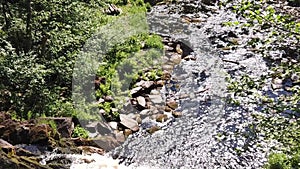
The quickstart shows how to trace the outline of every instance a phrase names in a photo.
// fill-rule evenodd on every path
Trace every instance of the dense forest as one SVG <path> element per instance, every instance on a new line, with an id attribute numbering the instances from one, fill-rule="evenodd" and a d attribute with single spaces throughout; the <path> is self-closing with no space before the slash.
<path id="1" fill-rule="evenodd" d="M 58 117 L 95 118 L 91 115 L 83 115 L 82 112 L 77 112 L 72 99 L 72 79 L 75 61 L 86 42 L 100 27 L 109 23 L 124 15 L 144 13 L 151 9 L 151 5 L 162 3 L 176 3 L 176 0 L 168 1 L 118 0 L 19 0 L 1 0 L 0 8 L 1 12 L 0 19 L 0 112 L 8 112 L 13 119 L 21 121 L 33 119 L 40 117 Z M 241 79 L 229 78 L 228 90 L 234 93 L 234 97 L 230 99 L 230 103 L 239 106 L 245 104 L 241 99 L 254 90 L 260 90 L 263 83 L 270 77 L 290 84 L 287 90 L 293 94 L 283 96 L 275 100 L 264 95 L 258 96 L 254 99 L 257 105 L 263 105 L 262 111 L 267 114 L 279 114 L 286 111 L 292 112 L 288 120 L 270 116 L 266 117 L 258 117 L 260 123 L 258 132 L 267 132 L 268 137 L 277 140 L 289 148 L 278 153 L 271 154 L 266 168 L 275 169 L 288 169 L 300 167 L 300 130 L 299 111 L 300 91 L 299 87 L 300 81 L 300 66 L 299 62 L 300 44 L 300 24 L 299 20 L 300 14 L 300 0 L 288 0 L 287 5 L 293 7 L 293 9 L 277 7 L 276 2 L 263 0 L 259 1 L 245 0 L 238 2 L 229 0 L 217 2 L 218 6 L 231 10 L 238 16 L 244 19 L 248 22 L 241 23 L 237 21 L 227 21 L 223 23 L 224 27 L 236 27 L 241 26 L 247 29 L 253 28 L 267 31 L 266 37 L 258 37 L 250 39 L 247 43 L 267 60 L 273 73 L 255 80 L 245 74 Z M 107 84 L 96 86 L 95 96 L 98 100 L 104 96 L 113 95 L 111 88 L 111 83 L 116 83 L 111 75 L 115 72 L 116 67 L 121 60 L 126 60 L 127 56 L 142 49 L 153 48 L 163 49 L 162 40 L 160 36 L 148 34 L 142 34 L 130 38 L 121 44 L 115 45 L 106 55 L 106 60 L 110 65 L 99 68 L 97 77 L 106 77 Z M 111 112 L 111 108 L 117 107 L 115 102 L 107 103 L 100 103 L 97 107 L 106 111 L 105 118 L 109 121 L 120 118 L 117 112 Z M 152 79 L 163 75 L 160 70 L 154 70 L 143 80 Z M 279 59 L 269 53 L 277 50 L 284 51 L 284 55 Z M 119 10 L 109 11 L 111 3 L 117 6 Z M 78 131 L 77 136 L 82 136 L 85 131 Z M 235 46 L 234 41 L 230 45 Z M 95 83 L 102 79 L 98 78 Z"/>

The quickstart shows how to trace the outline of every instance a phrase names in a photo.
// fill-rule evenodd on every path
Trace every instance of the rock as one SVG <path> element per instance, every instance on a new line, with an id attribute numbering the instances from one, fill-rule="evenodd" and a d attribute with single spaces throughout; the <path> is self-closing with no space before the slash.
<path id="1" fill-rule="evenodd" d="M 164 86 L 165 83 L 164 80 L 158 80 L 156 83 L 157 86 L 160 87 Z"/>
<path id="2" fill-rule="evenodd" d="M 77 148 L 81 150 L 83 154 L 91 155 L 91 154 L 95 153 L 103 155 L 105 152 L 104 150 L 96 147 L 90 146 L 80 146 Z"/>
<path id="3" fill-rule="evenodd" d="M 156 117 L 156 121 L 159 122 L 165 122 L 168 118 L 169 117 L 165 114 L 158 114 Z"/>
<path id="4" fill-rule="evenodd" d="M 282 88 L 283 84 L 282 86 L 283 81 L 281 79 L 277 78 L 272 80 L 272 84 L 271 85 L 273 90 L 274 90 Z"/>
<path id="5" fill-rule="evenodd" d="M 145 109 L 141 111 L 140 114 L 141 115 L 145 115 L 145 116 L 150 114 L 150 110 L 149 109 Z"/>
<path id="6" fill-rule="evenodd" d="M 112 129 L 117 130 L 118 128 L 118 123 L 113 121 L 112 122 L 108 122 L 108 124 Z"/>
<path id="7" fill-rule="evenodd" d="M 114 98 L 111 96 L 104 96 L 103 98 L 105 102 L 110 102 L 114 101 Z"/>
<path id="8" fill-rule="evenodd" d="M 96 147 L 102 149 L 106 152 L 111 150 L 120 145 L 120 144 L 116 139 L 115 137 L 111 136 L 101 136 L 94 138 L 90 139 L 78 138 L 72 138 L 67 141 L 69 142 L 73 142 L 77 147 L 80 146 L 89 146 Z"/>
<path id="9" fill-rule="evenodd" d="M 176 52 L 181 55 L 183 52 L 183 51 L 180 46 L 180 44 L 177 44 L 176 47 Z"/>
<path id="10" fill-rule="evenodd" d="M 120 7 L 119 9 L 116 5 L 112 4 L 109 4 L 108 8 L 104 11 L 106 14 L 111 15 L 118 15 L 122 13 L 122 11 Z"/>
<path id="11" fill-rule="evenodd" d="M 162 78 L 163 80 L 167 80 L 171 78 L 171 73 L 169 71 L 165 70 L 163 72 Z M 173 70 L 173 67 L 172 68 Z"/>
<path id="12" fill-rule="evenodd" d="M 160 95 L 160 91 L 159 91 L 155 89 L 153 89 L 152 91 L 151 89 L 150 95 Z M 150 99 L 151 99 L 151 98 L 150 97 Z"/>
<path id="13" fill-rule="evenodd" d="M 38 124 L 34 126 L 30 129 L 30 130 L 28 134 L 30 139 L 30 143 L 32 144 L 36 144 L 47 145 L 49 140 L 49 136 L 53 135 L 53 130 L 49 125 L 45 124 Z"/>
<path id="14" fill-rule="evenodd" d="M 153 102 L 155 104 L 162 104 L 163 103 L 163 99 L 162 99 L 161 95 L 149 95 L 149 97 L 152 103 Z"/>
<path id="15" fill-rule="evenodd" d="M 175 118 L 181 117 L 182 116 L 182 112 L 177 111 L 173 111 L 172 114 Z"/>
<path id="16" fill-rule="evenodd" d="M 137 117 L 136 115 L 136 120 L 138 124 L 141 124 L 142 122 L 142 120 L 139 114 Z"/>
<path id="17" fill-rule="evenodd" d="M 170 100 L 167 102 L 167 106 L 168 106 L 172 109 L 174 110 L 178 107 L 178 103 L 174 100 Z"/>
<path id="18" fill-rule="evenodd" d="M 115 134 L 115 136 L 118 142 L 123 143 L 125 141 L 125 137 L 123 131 L 116 131 Z"/>
<path id="19" fill-rule="evenodd" d="M 104 135 L 108 135 L 113 133 L 112 128 L 111 129 L 110 125 L 103 121 L 99 122 L 98 121 L 96 128 L 97 126 L 96 130 L 99 134 Z"/>
<path id="20" fill-rule="evenodd" d="M 147 129 L 147 133 L 148 131 L 151 135 L 152 134 L 157 131 L 161 129 L 160 127 L 155 125 L 156 126 L 153 126 Z"/>
<path id="21" fill-rule="evenodd" d="M 183 59 L 187 61 L 191 60 L 195 61 L 196 59 L 196 57 L 191 55 L 187 55 L 187 56 L 183 58 Z"/>
<path id="22" fill-rule="evenodd" d="M 131 97 L 135 97 L 135 96 L 140 94 L 143 88 L 139 86 L 140 87 L 138 87 L 131 89 L 130 94 L 131 95 L 133 96 Z"/>
<path id="23" fill-rule="evenodd" d="M 140 96 L 136 98 L 137 100 L 138 105 L 145 108 L 146 106 L 146 101 L 144 97 Z"/>
<path id="24" fill-rule="evenodd" d="M 72 133 L 74 129 L 74 124 L 71 117 L 47 117 L 43 118 L 39 118 L 38 117 L 37 122 L 42 121 L 46 121 L 50 122 L 53 121 L 56 125 L 57 131 L 60 135 L 62 137 L 66 138 L 70 138 Z"/>
<path id="25" fill-rule="evenodd" d="M 182 55 L 178 54 L 174 53 L 176 54 L 171 55 L 170 60 L 172 62 L 175 64 L 179 64 L 181 61 L 181 56 Z"/>
<path id="26" fill-rule="evenodd" d="M 152 81 L 147 81 L 141 80 L 140 82 L 136 83 L 136 86 L 145 88 L 146 89 L 151 88 L 154 84 L 154 82 Z"/>
<path id="27" fill-rule="evenodd" d="M 139 127 L 137 122 L 131 118 L 130 119 L 127 115 L 121 114 L 120 115 L 120 123 L 127 128 L 130 129 L 135 132 L 139 130 Z"/>
<path id="28" fill-rule="evenodd" d="M 124 131 L 124 135 L 126 138 L 130 135 L 132 134 L 132 130 L 129 129 L 125 129 Z"/>
<path id="29" fill-rule="evenodd" d="M 163 70 L 168 72 L 173 70 L 174 66 L 173 65 L 165 64 L 161 66 L 163 67 L 162 68 Z M 165 77 L 161 77 L 164 79 L 169 78 L 171 77 L 166 76 L 168 77 L 163 78 Z M 169 72 L 169 74 L 170 74 L 170 73 Z"/>

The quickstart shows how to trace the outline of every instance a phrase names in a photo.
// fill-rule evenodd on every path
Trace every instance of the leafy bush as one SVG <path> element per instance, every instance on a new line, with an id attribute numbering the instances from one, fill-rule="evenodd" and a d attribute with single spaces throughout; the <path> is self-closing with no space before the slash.
<path id="1" fill-rule="evenodd" d="M 89 132 L 82 127 L 78 126 L 76 126 L 73 131 L 72 136 L 72 137 L 76 138 L 77 137 L 84 138 L 88 138 L 89 137 L 88 133 Z"/>

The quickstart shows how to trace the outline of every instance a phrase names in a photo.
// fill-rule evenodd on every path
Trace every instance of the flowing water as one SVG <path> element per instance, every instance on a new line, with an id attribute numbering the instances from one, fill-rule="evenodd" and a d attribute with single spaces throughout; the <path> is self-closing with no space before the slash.
<path id="1" fill-rule="evenodd" d="M 177 82 L 180 87 L 178 91 L 174 91 L 166 87 L 161 90 L 161 93 L 168 98 L 176 98 L 179 104 L 178 110 L 182 112 L 183 116 L 172 121 L 160 130 L 152 134 L 141 132 L 135 133 L 128 138 L 123 145 L 108 153 L 107 155 L 119 159 L 123 165 L 118 168 L 176 169 L 227 168 L 260 168 L 265 161 L 265 152 L 258 148 L 255 148 L 255 142 L 252 138 L 261 139 L 250 131 L 247 125 L 252 121 L 249 111 L 243 109 L 231 107 L 226 104 L 226 83 L 225 78 L 229 70 L 234 69 L 234 67 L 224 65 L 219 54 L 212 46 L 208 39 L 208 31 L 220 29 L 220 25 L 224 20 L 233 19 L 236 17 L 228 11 L 219 11 L 214 14 L 213 10 L 203 12 L 201 6 L 196 1 L 183 4 L 190 4 L 188 7 L 181 4 L 166 5 L 156 6 L 147 16 L 150 31 L 163 36 L 167 36 L 183 43 L 193 50 L 192 54 L 196 57 L 195 61 L 187 61 L 183 60 L 180 64 L 175 66 L 172 76 Z M 100 161 L 106 161 L 112 157 L 103 157 L 103 159 L 97 156 L 80 156 L 70 155 L 68 158 L 74 159 L 71 168 L 101 168 Z M 183 21 L 183 15 L 188 16 L 196 16 L 207 21 L 204 22 L 188 23 Z M 254 70 L 258 73 L 262 71 L 263 67 L 253 63 Z M 249 150 L 248 152 L 239 152 L 238 150 L 247 146 Z M 190 14 L 185 12 L 186 7 L 187 8 L 196 10 Z M 92 162 L 88 163 L 84 162 L 83 158 L 91 158 Z M 105 167 L 116 167 L 115 162 L 117 161 L 112 160 L 111 165 Z M 221 132 L 227 132 L 226 137 L 218 134 Z M 242 133 L 249 137 L 244 137 L 235 133 Z M 188 95 L 184 98 L 179 97 L 183 95 Z"/>

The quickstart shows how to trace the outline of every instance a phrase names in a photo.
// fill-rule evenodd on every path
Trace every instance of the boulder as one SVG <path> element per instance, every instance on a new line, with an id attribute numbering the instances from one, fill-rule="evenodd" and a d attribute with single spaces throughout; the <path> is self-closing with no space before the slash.
<path id="1" fill-rule="evenodd" d="M 139 127 L 137 121 L 135 121 L 135 120 L 131 118 L 126 115 L 122 114 L 120 114 L 120 123 L 127 128 L 130 129 L 135 132 L 139 130 Z"/>
<path id="2" fill-rule="evenodd" d="M 71 117 L 46 117 L 44 118 L 38 118 L 37 122 L 38 121 L 53 121 L 56 125 L 57 131 L 60 135 L 61 137 L 66 138 L 70 138 L 72 133 L 74 129 L 74 124 Z"/>

